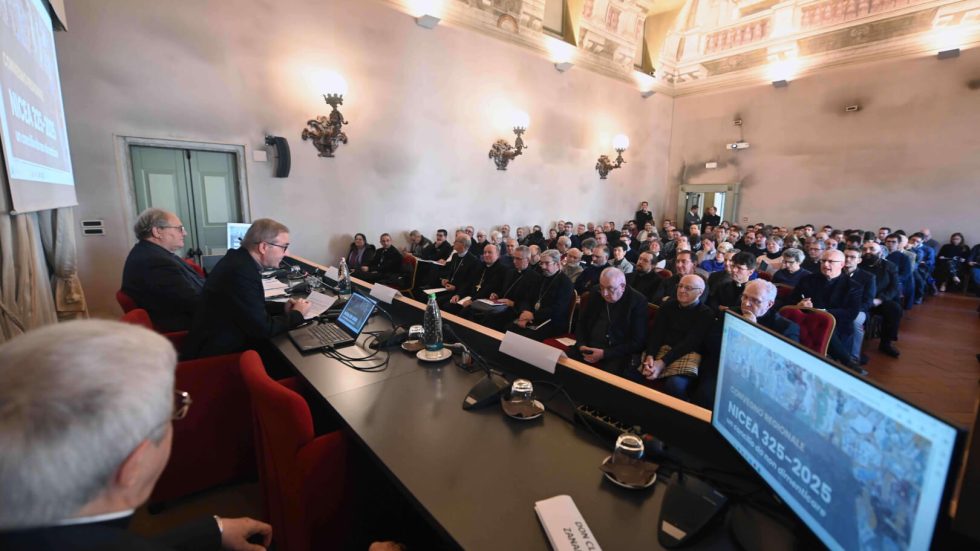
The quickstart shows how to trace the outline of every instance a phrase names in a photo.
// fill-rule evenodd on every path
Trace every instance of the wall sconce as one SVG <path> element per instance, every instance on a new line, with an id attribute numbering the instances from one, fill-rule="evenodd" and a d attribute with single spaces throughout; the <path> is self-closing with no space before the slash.
<path id="1" fill-rule="evenodd" d="M 334 154 L 340 143 L 347 144 L 348 138 L 342 127 L 348 123 L 337 107 L 343 104 L 343 95 L 347 90 L 346 82 L 338 75 L 331 73 L 328 88 L 331 92 L 323 95 L 325 102 L 333 108 L 329 116 L 320 116 L 307 122 L 308 128 L 303 129 L 301 137 L 304 141 L 311 140 L 320 157 L 334 157 Z"/>
<path id="2" fill-rule="evenodd" d="M 960 49 L 958 48 L 946 49 L 948 50 L 939 51 L 937 55 L 937 59 L 941 60 L 954 58 L 959 57 L 960 53 Z"/>
<path id="3" fill-rule="evenodd" d="M 498 139 L 492 146 L 489 152 L 489 158 L 493 159 L 498 170 L 506 170 L 509 162 L 517 156 L 521 155 L 526 146 L 523 141 L 521 135 L 525 132 L 529 125 L 529 115 L 523 111 L 519 111 L 514 114 L 513 127 L 513 131 L 516 136 L 514 146 L 509 145 L 505 139 Z"/>
<path id="4" fill-rule="evenodd" d="M 608 174 L 611 170 L 620 168 L 625 162 L 621 154 L 629 147 L 629 138 L 623 134 L 618 134 L 613 139 L 613 145 L 618 155 L 614 164 L 607 155 L 601 155 L 598 159 L 597 163 L 595 167 L 599 174 L 601 179 L 607 179 Z"/>

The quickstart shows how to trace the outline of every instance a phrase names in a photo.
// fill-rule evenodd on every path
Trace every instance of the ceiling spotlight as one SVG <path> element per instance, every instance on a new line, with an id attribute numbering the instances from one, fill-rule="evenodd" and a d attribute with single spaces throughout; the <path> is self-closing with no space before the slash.
<path id="1" fill-rule="evenodd" d="M 953 58 L 959 57 L 960 53 L 960 48 L 954 48 L 952 49 L 945 50 L 938 52 L 937 57 L 940 60 L 948 59 Z"/>
<path id="2" fill-rule="evenodd" d="M 655 94 L 655 90 L 645 90 L 640 92 L 641 97 L 645 98 L 649 98 Z"/>
<path id="3" fill-rule="evenodd" d="M 772 81 L 772 86 L 776 88 L 783 88 L 788 87 L 789 81 L 788 81 L 784 79 L 782 80 L 778 80 Z"/>
<path id="4" fill-rule="evenodd" d="M 572 68 L 574 64 L 569 61 L 564 61 L 562 62 L 558 62 L 554 64 L 555 68 L 560 72 L 565 72 Z"/>
<path id="5" fill-rule="evenodd" d="M 432 29 L 437 26 L 441 19 L 435 16 L 427 14 L 425 14 L 416 18 L 416 23 L 420 26 L 427 29 Z"/>

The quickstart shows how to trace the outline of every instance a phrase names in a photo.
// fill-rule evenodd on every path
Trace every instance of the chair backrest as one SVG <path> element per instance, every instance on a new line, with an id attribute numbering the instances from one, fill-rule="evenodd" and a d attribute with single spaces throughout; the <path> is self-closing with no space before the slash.
<path id="1" fill-rule="evenodd" d="M 573 326 L 575 319 L 575 313 L 578 306 L 579 300 L 579 296 L 577 291 L 573 290 L 573 300 L 572 300 L 569 308 L 568 323 L 568 328 L 567 326 L 568 333 L 572 333 Z"/>
<path id="2" fill-rule="evenodd" d="M 132 298 L 121 289 L 116 292 L 116 299 L 118 303 L 122 309 L 125 314 L 139 307 Z"/>
<path id="3" fill-rule="evenodd" d="M 659 276 L 663 279 L 667 279 L 672 278 L 673 274 L 670 270 L 664 269 L 659 269 L 661 270 L 656 270 L 656 274 Z"/>
<path id="4" fill-rule="evenodd" d="M 154 330 L 154 327 L 151 319 L 147 311 L 140 308 L 135 308 L 126 312 L 119 320 L 123 322 L 141 326 L 147 329 Z"/>
<path id="5" fill-rule="evenodd" d="M 826 355 L 831 337 L 836 325 L 836 321 L 832 314 L 825 311 L 791 306 L 784 306 L 779 310 L 779 314 L 800 326 L 800 343 L 821 355 Z"/>
<path id="6" fill-rule="evenodd" d="M 192 268 L 203 278 L 207 277 L 206 276 L 205 272 L 201 266 L 191 258 L 183 258 L 184 262 L 188 264 Z"/>
<path id="7" fill-rule="evenodd" d="M 793 291 L 794 287 L 790 285 L 784 283 L 776 284 L 777 292 L 777 299 L 784 299 L 788 297 Z"/>
<path id="8" fill-rule="evenodd" d="M 654 303 L 648 303 L 647 335 L 649 335 L 652 331 L 660 306 Z"/>
<path id="9" fill-rule="evenodd" d="M 770 272 L 761 271 L 760 272 L 756 272 L 759 278 L 764 280 L 767 281 L 772 281 L 772 274 L 768 273 Z"/>
<path id="10" fill-rule="evenodd" d="M 243 378 L 252 403 L 258 464 L 263 492 L 269 509 L 267 513 L 276 535 L 277 545 L 280 549 L 310 549 L 310 537 L 304 504 L 302 482 L 302 468 L 297 459 L 298 451 L 314 438 L 313 422 L 309 408 L 303 397 L 269 377 L 258 354 L 253 351 L 247 351 L 241 355 L 240 364 Z"/>
<path id="11" fill-rule="evenodd" d="M 411 292 L 415 286 L 418 269 L 418 260 L 412 255 L 407 253 L 403 255 L 402 267 L 404 272 L 408 275 L 407 284 L 404 288 L 400 289 L 402 293 L 411 296 Z"/>

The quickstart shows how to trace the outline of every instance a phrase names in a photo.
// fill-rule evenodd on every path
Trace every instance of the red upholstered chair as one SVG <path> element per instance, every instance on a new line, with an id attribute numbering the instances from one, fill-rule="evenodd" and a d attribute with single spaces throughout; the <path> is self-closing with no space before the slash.
<path id="1" fill-rule="evenodd" d="M 202 278 L 206 278 L 206 274 L 202 267 L 198 264 L 191 258 L 184 258 L 184 262 L 194 269 Z"/>
<path id="2" fill-rule="evenodd" d="M 576 311 L 583 312 L 587 303 L 589 292 L 583 292 L 582 295 L 578 295 L 577 291 L 573 291 L 574 295 L 570 306 L 568 332 L 558 337 L 546 339 L 542 343 L 562 350 L 566 351 L 569 347 L 556 340 L 560 338 L 570 338 L 574 340 L 575 336 L 572 330 Z"/>
<path id="3" fill-rule="evenodd" d="M 241 372 L 252 401 L 256 450 L 262 487 L 268 518 L 273 527 L 277 548 L 286 551 L 302 551 L 343 548 L 350 520 L 350 508 L 346 502 L 350 492 L 347 476 L 348 446 L 345 436 L 338 431 L 319 436 L 314 434 L 312 417 L 307 403 L 299 393 L 301 383 L 296 377 L 275 381 L 268 376 L 258 354 L 248 350 L 241 356 Z"/>
<path id="4" fill-rule="evenodd" d="M 194 402 L 186 417 L 175 424 L 171 456 L 150 498 L 151 505 L 174 500 L 207 489 L 235 481 L 254 478 L 256 473 L 251 418 L 251 410 L 239 367 L 239 353 L 179 362 L 176 371 L 176 388 L 188 392 Z M 122 321 L 153 329 L 149 316 L 144 309 L 135 309 L 123 316 Z M 187 332 L 165 333 L 178 349 Z"/>
<path id="5" fill-rule="evenodd" d="M 787 298 L 792 292 L 794 287 L 784 283 L 776 284 L 777 292 L 777 299 L 783 300 Z"/>
<path id="6" fill-rule="evenodd" d="M 647 331 L 648 336 L 652 331 L 660 306 L 656 304 L 652 303 L 648 303 L 648 310 Z"/>
<path id="7" fill-rule="evenodd" d="M 412 291 L 415 287 L 418 268 L 418 261 L 411 253 L 403 255 L 402 269 L 405 276 L 404 285 L 399 291 L 404 295 L 409 297 L 413 297 Z"/>
<path id="8" fill-rule="evenodd" d="M 772 275 L 771 273 L 762 271 L 764 272 L 757 272 L 758 278 L 767 281 L 772 281 Z"/>
<path id="9" fill-rule="evenodd" d="M 120 289 L 116 294 L 116 299 L 118 303 L 122 309 L 125 314 L 139 307 L 130 296 Z"/>
<path id="10" fill-rule="evenodd" d="M 663 279 L 667 279 L 671 278 L 673 274 L 670 270 L 664 269 L 659 269 L 661 270 L 656 270 L 656 274 L 662 278 Z"/>
<path id="11" fill-rule="evenodd" d="M 831 314 L 825 311 L 794 306 L 784 306 L 779 310 L 779 314 L 800 326 L 800 343 L 821 355 L 826 355 L 830 340 L 836 325 L 836 320 Z"/>

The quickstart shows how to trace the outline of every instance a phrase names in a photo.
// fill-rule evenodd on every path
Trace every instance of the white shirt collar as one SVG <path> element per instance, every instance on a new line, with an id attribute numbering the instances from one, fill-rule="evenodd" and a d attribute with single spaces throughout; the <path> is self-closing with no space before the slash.
<path id="1" fill-rule="evenodd" d="M 63 526 L 83 524 L 104 522 L 132 516 L 135 512 L 134 508 L 122 511 L 114 512 L 97 515 L 71 518 L 65 519 L 56 523 L 58 525 Z"/>

